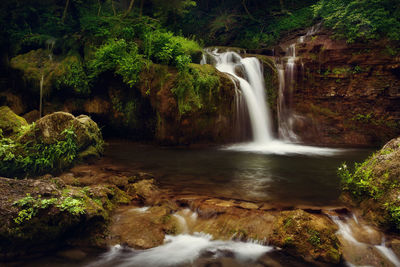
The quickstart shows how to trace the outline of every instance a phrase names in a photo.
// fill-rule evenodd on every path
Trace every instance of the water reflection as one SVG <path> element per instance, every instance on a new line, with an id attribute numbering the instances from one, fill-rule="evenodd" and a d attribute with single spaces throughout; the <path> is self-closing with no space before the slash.
<path id="1" fill-rule="evenodd" d="M 324 205 L 335 204 L 340 193 L 339 186 L 339 180 L 336 174 L 337 167 L 346 160 L 351 166 L 353 161 L 360 161 L 364 159 L 370 154 L 371 150 L 343 150 L 338 154 L 321 156 L 293 155 L 276 155 L 226 150 L 220 150 L 216 148 L 198 149 L 159 147 L 118 141 L 120 142 L 111 142 L 106 153 L 106 157 L 115 164 L 121 164 L 129 168 L 138 168 L 153 173 L 160 185 L 180 194 L 200 194 L 253 201 L 269 201 L 302 204 Z"/>

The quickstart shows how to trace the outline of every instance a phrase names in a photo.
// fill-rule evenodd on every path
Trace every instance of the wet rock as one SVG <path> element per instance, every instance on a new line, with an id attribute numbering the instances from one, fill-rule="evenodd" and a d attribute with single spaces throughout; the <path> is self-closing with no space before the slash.
<path id="1" fill-rule="evenodd" d="M 25 114 L 23 115 L 25 116 L 23 116 L 29 124 L 30 124 L 38 120 L 39 118 L 40 120 L 40 114 L 38 110 L 33 110 Z"/>
<path id="2" fill-rule="evenodd" d="M 259 206 L 253 203 L 247 202 L 241 202 L 238 206 L 244 209 L 258 209 L 259 207 Z"/>
<path id="3" fill-rule="evenodd" d="M 399 97 L 400 81 L 394 69 L 398 68 L 398 57 L 389 55 L 386 49 L 387 42 L 377 41 L 373 43 L 359 43 L 349 44 L 344 41 L 333 38 L 330 32 L 322 30 L 310 38 L 305 38 L 303 43 L 298 43 L 298 35 L 294 35 L 292 40 L 282 43 L 281 49 L 275 49 L 276 55 L 282 59 L 285 55 L 284 50 L 291 44 L 296 43 L 296 61 L 294 78 L 293 97 L 287 101 L 292 101 L 292 112 L 301 115 L 294 118 L 295 132 L 305 143 L 339 145 L 361 145 L 365 146 L 380 145 L 400 134 L 400 128 L 397 122 L 400 114 L 397 108 L 400 104 Z"/>
<path id="4" fill-rule="evenodd" d="M 141 200 L 144 204 L 149 205 L 153 205 L 160 202 L 161 193 L 159 189 L 155 186 L 154 182 L 155 181 L 151 179 L 149 180 L 143 180 L 133 184 L 130 184 L 127 189 L 127 193 L 136 197 Z"/>
<path id="5" fill-rule="evenodd" d="M 175 233 L 177 227 L 176 223 L 173 219 L 169 209 L 164 206 L 155 206 L 145 210 L 135 207 L 129 206 L 117 210 L 110 228 L 110 242 L 112 245 L 117 244 L 125 244 L 131 247 L 139 249 L 146 249 L 161 245 L 163 243 L 166 232 L 171 234 Z"/>
<path id="6" fill-rule="evenodd" d="M 275 221 L 271 235 L 269 240 L 270 244 L 283 248 L 292 255 L 302 257 L 308 261 L 317 260 L 336 264 L 340 262 L 342 254 L 339 241 L 335 234 L 337 228 L 335 224 L 325 216 L 319 216 L 312 214 L 310 214 L 302 210 L 295 210 L 291 211 L 285 211 L 281 212 Z"/>
<path id="7" fill-rule="evenodd" d="M 14 136 L 21 132 L 23 126 L 28 126 L 28 124 L 25 119 L 15 114 L 10 108 L 6 106 L 2 106 L 1 108 L 0 106 L 0 129 L 1 129 L 4 136 Z"/>

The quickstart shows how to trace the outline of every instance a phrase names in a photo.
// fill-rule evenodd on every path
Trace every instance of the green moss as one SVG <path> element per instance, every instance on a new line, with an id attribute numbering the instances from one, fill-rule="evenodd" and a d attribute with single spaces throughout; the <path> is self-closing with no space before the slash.
<path id="1" fill-rule="evenodd" d="M 307 241 L 315 247 L 319 247 L 321 243 L 320 234 L 319 232 L 313 229 L 309 229 L 308 231 L 309 237 Z"/>
<path id="2" fill-rule="evenodd" d="M 39 214 L 40 210 L 44 210 L 49 208 L 53 206 L 60 209 L 61 211 L 65 211 L 69 213 L 74 216 L 77 216 L 85 213 L 84 207 L 84 203 L 82 199 L 70 197 L 52 198 L 46 199 L 42 199 L 40 195 L 36 198 L 32 197 L 29 193 L 26 197 L 17 201 L 12 205 L 19 207 L 20 209 L 16 218 L 14 218 L 14 222 L 19 225 L 19 224 L 23 224 L 31 220 L 31 219 Z"/>
<path id="3" fill-rule="evenodd" d="M 15 114 L 9 107 L 5 106 L 1 106 L 0 109 L 0 130 L 2 131 L 2 135 L 1 134 L 0 137 L 1 138 L 3 134 L 5 136 L 14 136 L 14 137 L 19 134 L 23 130 L 27 130 L 21 127 L 25 127 L 29 126 L 25 119 Z"/>
<path id="4" fill-rule="evenodd" d="M 190 64 L 189 68 L 185 71 L 179 72 L 175 85 L 171 90 L 176 97 L 178 103 L 179 113 L 182 115 L 196 109 L 207 108 L 213 108 L 209 105 L 212 101 L 214 96 L 219 92 L 220 86 L 219 76 L 216 74 L 216 70 L 212 66 L 206 65 Z"/>

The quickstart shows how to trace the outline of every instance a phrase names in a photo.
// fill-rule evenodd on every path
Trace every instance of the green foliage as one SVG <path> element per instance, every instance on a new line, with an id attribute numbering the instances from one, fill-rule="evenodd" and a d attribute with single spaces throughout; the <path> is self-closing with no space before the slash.
<path id="1" fill-rule="evenodd" d="M 374 182 L 371 164 L 368 160 L 361 164 L 355 164 L 354 172 L 350 171 L 344 162 L 338 169 L 338 175 L 341 179 L 342 185 L 342 189 L 349 192 L 354 196 L 358 197 L 367 196 L 372 197 L 376 199 L 381 196 L 383 192 Z"/>
<path id="2" fill-rule="evenodd" d="M 391 222 L 395 225 L 398 230 L 400 230 L 400 206 L 397 205 L 393 203 L 385 203 L 385 206 L 389 213 L 390 219 Z"/>
<path id="3" fill-rule="evenodd" d="M 41 195 L 38 195 L 36 199 L 29 194 L 25 197 L 13 203 L 13 205 L 20 208 L 18 215 L 14 220 L 15 223 L 20 225 L 30 220 L 34 217 L 38 215 L 41 210 L 45 210 L 51 207 L 56 207 L 62 211 L 66 211 L 72 215 L 77 216 L 83 214 L 85 214 L 84 203 L 82 199 L 75 198 L 67 196 L 61 196 L 60 198 L 56 198 L 42 199 Z"/>
<path id="4" fill-rule="evenodd" d="M 90 93 L 89 81 L 82 63 L 78 60 L 66 60 L 66 62 L 63 62 L 63 74 L 60 78 L 56 80 L 55 85 L 57 89 L 62 90 L 67 89 L 65 88 L 71 89 L 75 92 L 79 94 L 86 95 Z"/>
<path id="5" fill-rule="evenodd" d="M 219 88 L 219 78 L 214 74 L 203 68 L 193 64 L 188 66 L 188 68 L 183 70 L 179 72 L 177 80 L 175 85 L 172 91 L 177 98 L 178 106 L 180 114 L 184 114 L 190 111 L 194 108 L 201 109 L 207 100 L 207 97 L 211 97 L 214 91 L 217 91 Z"/>
<path id="6" fill-rule="evenodd" d="M 251 27 L 245 30 L 243 37 L 240 39 L 239 44 L 242 47 L 253 49 L 261 47 L 267 47 L 276 44 L 283 35 L 295 30 L 302 29 L 311 26 L 313 22 L 313 18 L 312 11 L 310 7 L 305 7 L 286 14 L 281 16 L 278 16 L 272 19 L 267 25 L 264 30 L 260 32 L 260 28 L 258 25 L 255 27 Z"/>
<path id="7" fill-rule="evenodd" d="M 316 17 L 321 17 L 324 21 L 324 25 L 334 30 L 337 36 L 345 39 L 350 43 L 357 41 L 365 41 L 382 37 L 387 37 L 393 40 L 400 40 L 400 15 L 399 4 L 397 0 L 320 0 L 313 8 Z"/>
<path id="8" fill-rule="evenodd" d="M 176 66 L 181 69 L 186 67 L 191 61 L 191 55 L 201 51 L 201 48 L 199 44 L 193 40 L 187 39 L 183 37 L 179 36 L 174 36 L 172 32 L 165 32 L 159 30 L 155 31 L 151 31 L 147 32 L 144 36 L 144 44 L 145 42 L 144 53 L 146 58 L 151 60 L 155 63 L 159 63 L 168 65 L 172 65 Z"/>
<path id="9" fill-rule="evenodd" d="M 142 56 L 138 54 L 138 49 L 136 44 L 132 42 L 128 42 L 123 39 L 110 39 L 95 52 L 94 59 L 89 62 L 90 78 L 94 79 L 102 73 L 109 71 L 113 72 L 122 76 L 124 82 L 132 87 L 139 79 L 139 74 L 143 65 Z"/>
<path id="10" fill-rule="evenodd" d="M 20 143 L 8 138 L 4 138 L 0 139 L 0 174 L 8 177 L 15 176 L 37 175 L 51 171 L 58 171 L 67 166 L 73 163 L 77 156 L 76 134 L 74 132 L 72 128 L 70 129 L 66 129 L 61 133 L 65 136 L 64 140 L 60 140 L 52 144 L 47 144 L 39 142 L 35 143 L 30 142 L 26 143 Z"/>

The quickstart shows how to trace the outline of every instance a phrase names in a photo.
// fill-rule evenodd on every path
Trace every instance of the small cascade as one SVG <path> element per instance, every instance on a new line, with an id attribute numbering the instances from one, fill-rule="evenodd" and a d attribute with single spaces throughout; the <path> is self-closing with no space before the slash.
<path id="1" fill-rule="evenodd" d="M 296 44 L 303 43 L 306 39 L 320 31 L 321 27 L 321 23 L 319 23 L 310 28 L 305 35 L 301 36 L 293 43 L 287 47 L 285 57 L 277 59 L 277 65 L 279 82 L 278 105 L 278 127 L 279 137 L 283 140 L 291 142 L 299 142 L 300 140 L 299 136 L 295 134 L 293 129 L 298 115 L 294 114 L 292 108 L 293 93 L 295 89 L 297 76 L 299 67 L 298 68 L 296 53 Z M 301 61 L 300 68 L 303 72 L 304 65 Z"/>
<path id="2" fill-rule="evenodd" d="M 179 266 L 197 266 L 196 261 L 201 258 L 208 259 L 216 259 L 220 257 L 233 257 L 239 263 L 238 266 L 245 266 L 254 262 L 263 255 L 274 250 L 272 247 L 266 246 L 251 242 L 226 241 L 214 240 L 211 235 L 200 233 L 196 233 L 192 235 L 184 234 L 173 236 L 166 235 L 163 245 L 153 248 L 145 250 L 136 250 L 117 245 L 111 248 L 110 251 L 102 255 L 99 260 L 86 266 L 88 267 L 111 266 L 129 267 L 136 266 L 152 266 L 156 267 Z"/>
<path id="3" fill-rule="evenodd" d="M 389 265 L 400 266 L 400 260 L 390 248 L 386 246 L 384 237 L 377 231 L 370 227 L 359 223 L 357 218 L 354 214 L 350 217 L 345 217 L 328 215 L 339 228 L 337 234 L 343 246 L 344 257 L 348 262 L 350 266 L 355 266 L 352 264 L 361 265 L 369 264 L 367 262 L 382 262 L 386 261 Z M 364 256 L 368 254 L 368 257 Z"/>
<path id="4" fill-rule="evenodd" d="M 53 51 L 56 41 L 56 39 L 54 38 L 48 38 L 50 39 L 46 40 L 46 47 L 48 52 L 48 56 L 51 63 L 53 60 Z M 44 75 L 42 70 L 42 72 L 40 82 L 40 88 L 39 113 L 40 118 L 42 117 L 43 113 L 43 93 L 44 79 Z"/>
<path id="5" fill-rule="evenodd" d="M 40 81 L 40 96 L 39 111 L 39 115 L 41 119 L 43 113 L 42 109 L 43 103 L 42 104 L 43 100 L 43 90 L 44 80 L 44 76 L 42 73 Z"/>

